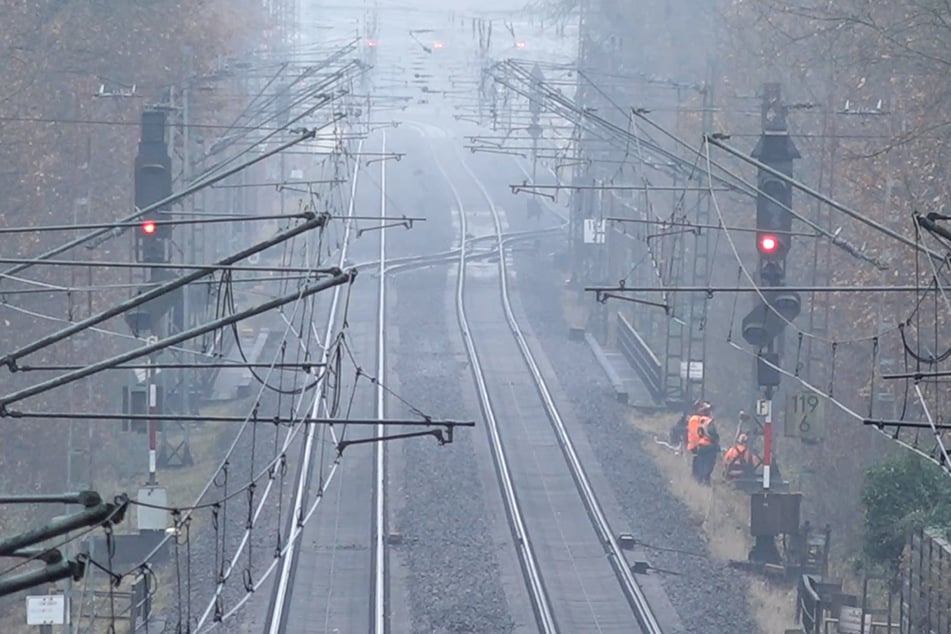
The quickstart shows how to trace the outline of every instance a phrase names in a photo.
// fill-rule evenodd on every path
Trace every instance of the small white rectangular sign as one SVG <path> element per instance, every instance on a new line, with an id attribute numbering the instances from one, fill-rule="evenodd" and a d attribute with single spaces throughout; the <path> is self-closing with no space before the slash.
<path id="1" fill-rule="evenodd" d="M 595 219 L 589 218 L 584 220 L 583 230 L 584 236 L 584 242 L 587 244 L 605 244 L 605 221 L 602 219 Z"/>
<path id="2" fill-rule="evenodd" d="M 26 597 L 26 615 L 27 625 L 63 625 L 69 623 L 68 599 L 62 594 L 51 594 L 49 595 L 32 595 Z"/>
<path id="3" fill-rule="evenodd" d="M 680 362 L 680 377 L 683 379 L 688 379 L 692 381 L 702 381 L 703 379 L 704 366 L 702 361 L 692 361 L 688 362 Z"/>
<path id="4" fill-rule="evenodd" d="M 863 630 L 867 633 L 871 631 L 871 615 L 864 615 L 864 620 L 862 609 L 858 607 L 841 606 L 840 611 L 837 629 L 839 634 L 859 634 L 863 629 L 862 621 L 866 622 Z"/>

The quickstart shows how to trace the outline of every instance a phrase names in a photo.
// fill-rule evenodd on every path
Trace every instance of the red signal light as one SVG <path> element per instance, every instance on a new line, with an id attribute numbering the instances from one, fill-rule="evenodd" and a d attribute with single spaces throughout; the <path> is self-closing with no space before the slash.
<path id="1" fill-rule="evenodd" d="M 433 44 L 433 48 L 436 49 L 441 49 L 445 47 L 445 43 L 441 41 L 435 41 Z"/>
<path id="2" fill-rule="evenodd" d="M 779 241 L 776 236 L 769 234 L 759 236 L 758 247 L 760 252 L 767 255 L 772 255 L 779 249 Z"/>
<path id="3" fill-rule="evenodd" d="M 155 233 L 157 229 L 157 227 L 154 221 L 145 221 L 142 225 L 142 232 L 148 235 L 151 235 Z"/>
<path id="4" fill-rule="evenodd" d="M 527 44 L 525 41 L 520 40 L 516 42 L 516 48 L 522 49 L 526 48 Z"/>
<path id="5" fill-rule="evenodd" d="M 374 39 L 368 39 L 367 42 L 367 46 L 371 48 L 373 48 L 377 46 L 377 41 Z"/>

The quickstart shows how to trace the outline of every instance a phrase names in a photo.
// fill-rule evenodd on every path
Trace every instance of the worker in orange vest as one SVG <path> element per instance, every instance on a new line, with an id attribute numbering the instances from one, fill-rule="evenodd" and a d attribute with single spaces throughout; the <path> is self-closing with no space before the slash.
<path id="1" fill-rule="evenodd" d="M 700 468 L 703 464 L 703 459 L 697 460 L 697 453 L 700 446 L 701 433 L 700 431 L 705 422 L 711 418 L 712 410 L 712 404 L 703 400 L 698 400 L 695 404 L 695 413 L 688 419 L 686 436 L 687 444 L 687 451 L 694 456 L 692 463 L 692 474 L 695 479 L 702 482 L 702 477 Z"/>
<path id="2" fill-rule="evenodd" d="M 710 479 L 714 470 L 720 450 L 719 439 L 719 434 L 716 428 L 714 419 L 710 416 L 702 416 L 698 430 L 698 437 L 693 470 L 695 478 L 701 483 L 710 484 Z"/>
<path id="3" fill-rule="evenodd" d="M 748 447 L 748 437 L 746 433 L 740 433 L 734 445 L 728 449 L 724 456 L 724 475 L 729 480 L 752 477 L 760 463 L 759 459 Z"/>
<path id="4" fill-rule="evenodd" d="M 703 418 L 711 416 L 712 410 L 712 405 L 708 402 L 700 400 L 695 403 L 695 409 L 694 414 L 689 417 L 687 423 L 687 451 L 691 453 L 695 453 L 698 445 L 699 437 L 699 431 Z"/>

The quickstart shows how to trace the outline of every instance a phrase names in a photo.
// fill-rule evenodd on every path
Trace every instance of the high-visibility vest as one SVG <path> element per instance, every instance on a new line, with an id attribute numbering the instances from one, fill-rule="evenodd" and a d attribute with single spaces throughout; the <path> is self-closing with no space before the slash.
<path id="1" fill-rule="evenodd" d="M 699 432 L 703 417 L 697 413 L 688 418 L 687 429 L 687 451 L 693 451 L 698 446 L 700 437 Z"/>
<path id="2" fill-rule="evenodd" d="M 729 449 L 724 457 L 724 463 L 727 477 L 740 477 L 747 474 L 752 470 L 754 461 L 752 456 L 745 445 L 735 445 Z"/>
<path id="3" fill-rule="evenodd" d="M 697 446 L 706 446 L 714 444 L 713 434 L 708 431 L 713 419 L 710 417 L 704 416 L 700 416 L 700 423 L 697 430 L 698 439 L 697 440 Z"/>

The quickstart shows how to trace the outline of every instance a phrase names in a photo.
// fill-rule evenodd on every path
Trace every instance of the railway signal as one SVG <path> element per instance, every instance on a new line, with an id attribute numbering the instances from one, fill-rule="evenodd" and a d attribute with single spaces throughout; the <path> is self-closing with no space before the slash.
<path id="1" fill-rule="evenodd" d="M 779 248 L 779 241 L 776 235 L 770 234 L 764 234 L 759 237 L 758 246 L 759 253 L 764 257 L 770 257 L 774 256 Z"/>
<path id="2" fill-rule="evenodd" d="M 161 110 L 147 110 L 142 114 L 139 150 L 135 160 L 135 205 L 140 209 L 146 208 L 170 196 L 172 192 L 171 163 L 165 139 L 166 113 Z M 171 225 L 159 222 L 166 214 L 164 210 L 155 210 L 144 217 L 135 237 L 137 261 L 152 264 L 167 263 L 170 255 L 168 245 L 172 230 Z"/>
<path id="3" fill-rule="evenodd" d="M 147 220 L 142 222 L 136 238 L 137 246 L 136 250 L 137 260 L 142 263 L 165 263 L 168 261 L 167 244 L 167 238 L 160 233 L 159 226 L 154 220 Z"/>
<path id="4" fill-rule="evenodd" d="M 139 144 L 134 166 L 134 198 L 137 209 L 151 209 L 143 216 L 134 236 L 136 260 L 141 263 L 163 265 L 170 263 L 172 224 L 162 221 L 169 218 L 168 206 L 152 208 L 172 195 L 171 161 L 166 140 L 166 111 L 153 108 L 142 112 Z M 127 386 L 128 392 L 124 394 L 124 401 L 128 406 L 125 411 L 144 417 L 130 421 L 129 428 L 139 433 L 147 433 L 149 446 L 148 461 L 149 473 L 148 488 L 140 491 L 140 498 L 153 492 L 164 495 L 164 490 L 157 486 L 157 435 L 160 431 L 159 422 L 150 417 L 164 413 L 164 405 L 160 396 L 164 382 L 149 367 L 143 380 L 132 386 Z M 147 323 L 150 335 L 146 341 L 156 341 L 158 333 L 168 330 L 162 321 L 171 304 L 167 302 L 150 302 L 143 306 L 144 317 L 128 317 L 130 325 L 140 326 Z M 151 282 L 162 280 L 168 272 L 161 267 L 149 267 L 147 274 Z M 156 360 L 156 355 L 151 355 L 148 360 L 150 367 Z M 140 529 L 149 528 L 142 524 L 140 516 Z"/>
<path id="5" fill-rule="evenodd" d="M 747 342 L 762 350 L 767 349 L 763 354 L 774 355 L 772 348 L 773 340 L 782 333 L 787 323 L 797 317 L 801 309 L 801 299 L 798 293 L 783 290 L 786 280 L 787 257 L 791 248 L 792 215 L 790 211 L 792 203 L 792 186 L 780 177 L 761 169 L 758 175 L 758 192 L 756 204 L 756 245 L 758 256 L 758 282 L 763 289 L 763 295 L 742 321 L 742 333 Z M 785 120 L 786 110 L 780 99 L 779 85 L 767 84 L 764 89 L 763 132 L 752 155 L 778 172 L 791 177 L 793 162 L 800 155 L 788 133 Z M 778 383 L 778 373 L 770 370 L 770 366 L 759 361 L 757 367 L 758 383 L 766 387 L 775 387 Z"/>
<path id="6" fill-rule="evenodd" d="M 775 389 L 780 383 L 780 349 L 774 344 L 776 339 L 801 310 L 801 299 L 797 292 L 785 290 L 787 257 L 791 247 L 792 213 L 792 186 L 787 180 L 768 170 L 761 168 L 758 173 L 756 211 L 756 245 L 759 259 L 758 280 L 762 292 L 753 308 L 742 320 L 742 333 L 745 340 L 757 348 L 755 371 L 758 385 L 763 389 L 765 407 L 763 465 L 763 489 L 770 489 L 773 417 L 772 400 Z M 752 153 L 753 157 L 779 174 L 792 178 L 793 163 L 800 155 L 788 133 L 786 122 L 787 110 L 781 99 L 780 86 L 776 84 L 765 84 L 761 114 L 762 134 Z"/>

